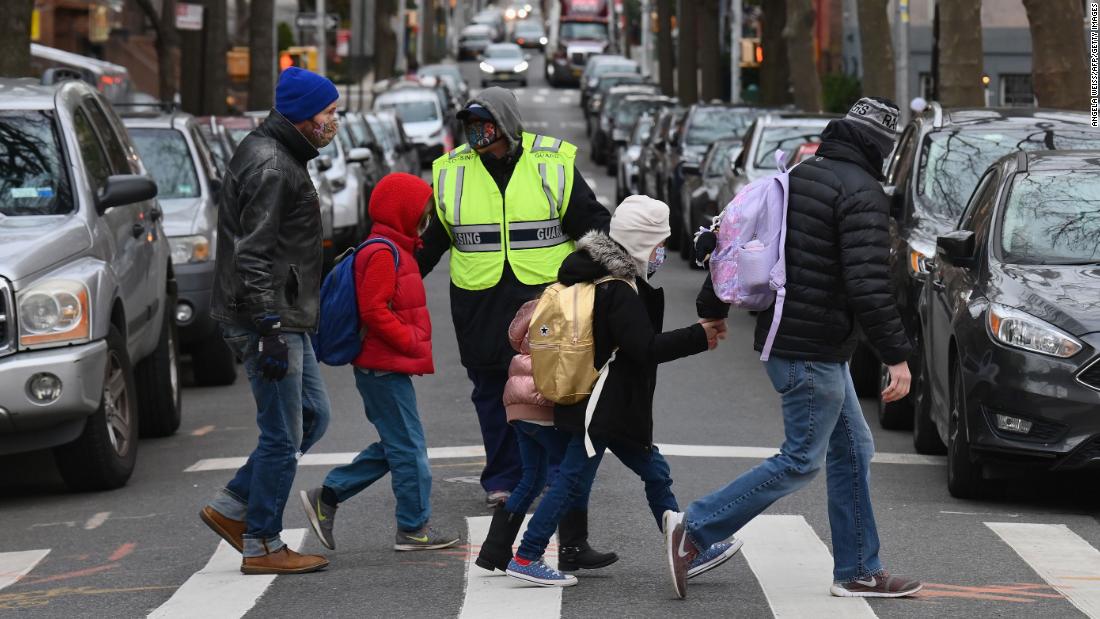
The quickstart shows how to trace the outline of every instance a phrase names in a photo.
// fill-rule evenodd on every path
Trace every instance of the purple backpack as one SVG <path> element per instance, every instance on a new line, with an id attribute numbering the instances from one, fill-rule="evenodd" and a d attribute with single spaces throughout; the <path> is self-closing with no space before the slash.
<path id="1" fill-rule="evenodd" d="M 786 219 L 789 188 L 789 170 L 784 166 L 785 155 L 777 149 L 775 156 L 778 174 L 754 181 L 740 190 L 726 207 L 718 219 L 717 246 L 708 260 L 714 291 L 719 299 L 735 307 L 751 311 L 763 311 L 775 304 L 774 316 L 761 357 L 761 361 L 767 361 L 781 320 L 785 296 L 786 273 L 784 248 L 786 239 Z"/>

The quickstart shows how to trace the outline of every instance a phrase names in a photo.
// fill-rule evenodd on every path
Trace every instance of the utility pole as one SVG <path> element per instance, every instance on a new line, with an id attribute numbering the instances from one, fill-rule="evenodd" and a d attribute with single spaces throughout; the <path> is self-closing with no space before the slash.
<path id="1" fill-rule="evenodd" d="M 742 0 L 731 0 L 730 23 L 731 21 L 730 38 L 730 102 L 736 104 L 741 102 L 741 71 L 740 67 L 743 13 Z"/>
<path id="2" fill-rule="evenodd" d="M 909 84 L 909 0 L 898 0 L 898 9 L 895 24 L 897 30 L 896 45 L 895 80 L 896 102 L 901 113 L 901 121 L 907 122 L 911 113 L 909 103 L 910 99 Z"/>
<path id="3" fill-rule="evenodd" d="M 416 63 L 418 67 L 423 65 L 425 61 L 424 46 L 427 39 L 425 31 L 425 26 L 427 23 L 425 12 L 425 0 L 416 0 L 416 12 L 418 25 L 417 29 L 416 46 Z"/>
<path id="4" fill-rule="evenodd" d="M 317 72 L 322 75 L 325 75 L 327 70 L 327 50 L 326 13 L 325 0 L 317 0 L 316 4 L 317 22 Z"/>
<path id="5" fill-rule="evenodd" d="M 652 26 L 650 0 L 641 0 L 640 4 L 641 16 L 640 32 L 641 36 L 641 65 L 643 74 L 647 76 L 652 74 L 651 52 Z"/>
<path id="6" fill-rule="evenodd" d="M 398 4 L 396 16 L 397 60 L 397 65 L 399 77 L 403 77 L 408 72 L 408 61 L 406 45 L 407 33 L 407 11 L 406 0 L 398 0 Z"/>

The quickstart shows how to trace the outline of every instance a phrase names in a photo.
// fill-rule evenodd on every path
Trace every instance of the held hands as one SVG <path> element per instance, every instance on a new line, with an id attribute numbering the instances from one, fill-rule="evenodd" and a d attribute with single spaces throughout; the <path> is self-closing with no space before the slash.
<path id="1" fill-rule="evenodd" d="M 883 402 L 888 403 L 900 400 L 906 396 L 909 392 L 911 383 L 911 376 L 908 363 L 904 361 L 888 367 L 890 381 L 888 386 L 883 390 L 882 395 Z"/>
<path id="2" fill-rule="evenodd" d="M 699 319 L 698 324 L 702 325 L 707 336 L 709 350 L 714 350 L 718 345 L 718 341 L 725 339 L 727 332 L 727 327 L 724 319 Z"/>

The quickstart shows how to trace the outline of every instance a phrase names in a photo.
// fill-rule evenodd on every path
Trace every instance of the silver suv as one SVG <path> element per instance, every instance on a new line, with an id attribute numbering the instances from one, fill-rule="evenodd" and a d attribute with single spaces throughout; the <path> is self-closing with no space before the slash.
<path id="1" fill-rule="evenodd" d="M 139 155 L 158 187 L 158 200 L 164 211 L 163 227 L 168 240 L 178 292 L 174 315 L 180 334 L 181 351 L 190 353 L 195 383 L 206 386 L 233 384 L 237 374 L 235 357 L 223 340 L 218 325 L 210 316 L 210 304 L 214 281 L 214 249 L 216 242 L 218 207 L 217 198 L 221 183 L 213 158 L 194 118 L 190 114 L 154 111 L 130 111 L 118 107 L 122 111 L 123 121 Z"/>
<path id="2" fill-rule="evenodd" d="M 135 464 L 139 435 L 162 436 L 174 433 L 180 423 L 181 406 L 173 315 L 175 291 L 168 244 L 161 227 L 156 185 L 148 178 L 123 126 L 102 95 L 85 83 L 72 80 L 45 87 L 32 80 L 0 79 L 0 455 L 52 447 L 61 476 L 73 490 L 109 489 L 126 484 Z"/>

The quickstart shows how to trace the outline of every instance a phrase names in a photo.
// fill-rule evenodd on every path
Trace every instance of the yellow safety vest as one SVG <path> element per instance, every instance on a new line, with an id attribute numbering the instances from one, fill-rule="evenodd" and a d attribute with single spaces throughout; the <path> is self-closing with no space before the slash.
<path id="1" fill-rule="evenodd" d="M 485 290 L 500 282 L 505 261 L 509 263 L 518 280 L 526 285 L 540 285 L 555 281 L 560 264 L 574 249 L 574 243 L 562 230 L 562 221 L 568 209 L 574 176 L 575 145 L 551 137 L 524 133 L 522 137 L 523 150 L 503 195 L 478 155 L 469 145 L 463 145 L 433 161 L 433 177 L 437 214 L 451 236 L 450 269 L 453 284 L 465 290 Z"/>

